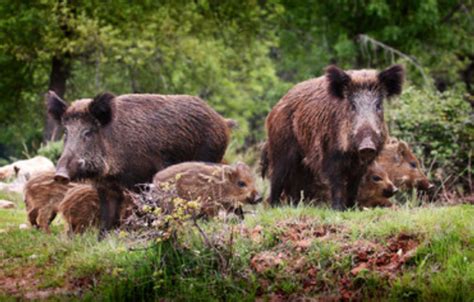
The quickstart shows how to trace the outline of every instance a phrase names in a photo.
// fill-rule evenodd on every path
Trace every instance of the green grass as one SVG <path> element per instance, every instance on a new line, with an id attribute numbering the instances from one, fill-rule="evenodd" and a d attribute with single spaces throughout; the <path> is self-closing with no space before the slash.
<path id="1" fill-rule="evenodd" d="M 51 292 L 46 296 L 48 300 L 76 299 L 95 301 L 156 300 L 163 298 L 181 301 L 187 300 L 198 301 L 252 301 L 259 297 L 268 298 L 273 295 L 291 298 L 306 296 L 326 297 L 337 296 L 346 277 L 350 277 L 350 285 L 345 286 L 352 292 L 365 299 L 396 301 L 474 301 L 474 207 L 470 206 L 408 208 L 337 212 L 324 208 L 305 207 L 268 209 L 260 205 L 254 215 L 248 215 L 243 223 L 226 223 L 222 221 L 200 222 L 212 246 L 207 245 L 195 227 L 189 226 L 182 230 L 178 242 L 149 243 L 149 248 L 132 246 L 129 239 L 114 235 L 98 243 L 94 231 L 71 239 L 64 235 L 61 221 L 54 222 L 51 236 L 32 229 L 20 230 L 18 225 L 26 222 L 26 214 L 19 196 L 0 194 L 0 198 L 14 200 L 20 206 L 14 210 L 0 210 L 0 281 L 5 278 L 27 278 L 31 284 L 13 292 L 0 283 L 0 300 L 9 300 L 42 291 Z M 398 270 L 389 277 L 370 269 L 353 276 L 349 271 L 356 266 L 355 256 L 347 251 L 347 246 L 356 246 L 358 242 L 372 242 L 382 246 L 400 234 L 409 234 L 419 243 L 415 254 Z M 313 231 L 324 225 L 336 229 L 330 237 L 304 237 L 312 241 L 303 250 L 297 250 L 295 242 L 283 240 L 294 231 L 289 225 L 307 223 L 304 230 Z M 270 255 L 271 260 L 277 258 L 284 254 L 279 263 L 261 271 L 252 266 L 252 260 L 261 255 Z M 248 235 L 259 229 L 258 235 Z M 308 281 L 315 282 L 308 288 Z"/>

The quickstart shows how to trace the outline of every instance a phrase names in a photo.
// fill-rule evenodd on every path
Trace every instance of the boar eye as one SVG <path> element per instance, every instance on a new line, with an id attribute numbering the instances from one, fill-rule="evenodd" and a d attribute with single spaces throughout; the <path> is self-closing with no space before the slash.
<path id="1" fill-rule="evenodd" d="M 92 136 L 92 131 L 91 129 L 87 129 L 83 131 L 83 136 L 86 138 L 88 138 Z"/>
<path id="2" fill-rule="evenodd" d="M 376 175 L 374 175 L 373 174 L 372 179 L 374 182 L 378 182 L 382 180 L 382 178 Z"/>
<path id="3" fill-rule="evenodd" d="M 246 187 L 246 183 L 242 181 L 238 181 L 237 185 L 242 188 L 245 187 Z"/>
<path id="4" fill-rule="evenodd" d="M 417 168 L 417 166 L 416 162 L 412 161 L 414 162 L 410 162 L 411 169 L 412 167 L 413 169 Z"/>

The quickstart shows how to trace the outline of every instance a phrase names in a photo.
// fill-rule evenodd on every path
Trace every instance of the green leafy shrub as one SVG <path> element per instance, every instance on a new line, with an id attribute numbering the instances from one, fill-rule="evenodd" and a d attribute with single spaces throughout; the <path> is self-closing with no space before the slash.
<path id="1" fill-rule="evenodd" d="M 61 155 L 63 148 L 63 142 L 61 139 L 60 141 L 56 141 L 48 142 L 47 144 L 43 145 L 38 149 L 37 154 L 40 155 L 44 156 L 48 158 L 55 163 L 57 162 Z"/>
<path id="2" fill-rule="evenodd" d="M 460 183 L 464 185 L 464 189 L 472 190 L 469 178 L 472 173 L 471 161 L 473 156 L 472 151 L 474 147 L 474 116 L 469 104 L 464 98 L 461 92 L 453 90 L 440 93 L 433 90 L 424 90 L 413 87 L 407 87 L 399 100 L 393 101 L 386 112 L 391 135 L 404 140 L 409 143 L 426 168 L 431 174 L 433 180 L 445 182 L 446 187 L 455 183 Z"/>

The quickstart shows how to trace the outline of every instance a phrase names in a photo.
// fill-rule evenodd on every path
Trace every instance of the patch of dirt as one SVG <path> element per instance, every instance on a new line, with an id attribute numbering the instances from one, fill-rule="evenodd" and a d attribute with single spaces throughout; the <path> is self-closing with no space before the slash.
<path id="1" fill-rule="evenodd" d="M 64 294 L 66 291 L 62 288 L 53 288 L 43 289 L 39 288 L 41 284 L 41 271 L 37 267 L 32 266 L 19 269 L 10 275 L 4 275 L 0 276 L 0 291 L 9 296 L 31 300 L 41 300 L 53 296 Z"/>
<path id="2" fill-rule="evenodd" d="M 94 276 L 85 278 L 72 278 L 65 281 L 65 286 L 61 287 L 41 288 L 43 275 L 40 269 L 35 266 L 28 266 L 16 270 L 12 273 L 7 275 L 3 274 L 0 274 L 0 292 L 8 296 L 14 297 L 27 300 L 42 300 L 54 297 L 68 296 L 72 295 L 77 296 L 91 288 L 96 281 Z"/>
<path id="3" fill-rule="evenodd" d="M 413 257 L 419 244 L 419 239 L 411 235 L 402 233 L 384 240 L 373 241 L 362 239 L 354 241 L 350 240 L 348 231 L 343 226 L 323 224 L 314 219 L 304 218 L 296 220 L 291 220 L 280 222 L 275 226 L 277 242 L 272 248 L 258 253 L 251 258 L 250 267 L 257 276 L 260 284 L 258 291 L 263 300 L 274 301 L 284 301 L 289 300 L 308 301 L 306 297 L 317 297 L 318 301 L 354 301 L 362 299 L 361 292 L 360 276 L 364 271 L 374 273 L 384 280 L 389 281 L 401 273 L 403 265 Z M 323 259 L 310 249 L 315 241 L 324 242 L 330 242 L 339 247 L 337 254 Z M 244 236 L 258 243 L 263 239 L 263 231 L 259 225 L 252 229 L 247 229 L 240 232 Z M 351 259 L 350 267 L 339 265 L 342 259 Z M 288 283 L 292 284 L 293 288 L 285 287 Z"/>

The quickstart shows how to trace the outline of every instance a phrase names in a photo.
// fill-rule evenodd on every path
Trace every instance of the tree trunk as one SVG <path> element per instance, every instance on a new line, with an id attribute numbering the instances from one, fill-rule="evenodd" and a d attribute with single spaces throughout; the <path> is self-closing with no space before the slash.
<path id="1" fill-rule="evenodd" d="M 48 89 L 54 91 L 59 97 L 63 98 L 66 90 L 66 83 L 69 76 L 71 67 L 69 57 L 66 55 L 61 57 L 55 56 L 52 59 L 52 67 L 50 76 L 50 80 Z M 47 114 L 47 110 L 45 110 L 46 114 L 46 119 L 44 131 L 43 136 L 43 142 L 54 141 L 61 139 L 62 130 L 61 126 L 53 119 Z"/>

